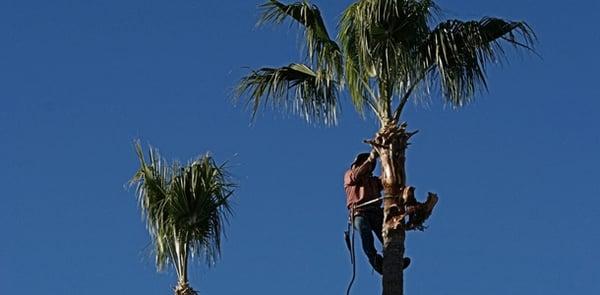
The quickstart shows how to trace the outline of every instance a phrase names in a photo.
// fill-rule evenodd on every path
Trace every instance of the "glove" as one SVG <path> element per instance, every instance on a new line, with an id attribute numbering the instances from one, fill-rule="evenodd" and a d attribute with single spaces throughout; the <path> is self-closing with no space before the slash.
<path id="1" fill-rule="evenodd" d="M 379 155 L 375 149 L 371 150 L 369 157 L 369 160 L 374 161 L 372 160 L 376 160 L 379 156 Z"/>

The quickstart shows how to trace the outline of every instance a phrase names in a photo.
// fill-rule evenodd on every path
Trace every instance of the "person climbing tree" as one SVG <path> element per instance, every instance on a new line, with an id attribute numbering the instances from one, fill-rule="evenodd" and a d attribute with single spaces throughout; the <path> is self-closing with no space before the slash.
<path id="1" fill-rule="evenodd" d="M 358 231 L 361 238 L 362 246 L 364 252 L 373 268 L 377 273 L 382 274 L 382 269 L 383 257 L 377 253 L 374 243 L 373 231 L 381 243 L 383 242 L 382 233 L 383 216 L 381 194 L 383 188 L 381 181 L 378 177 L 373 176 L 373 172 L 376 166 L 377 153 L 373 151 L 370 153 L 362 153 L 357 156 L 344 176 L 344 187 L 346 194 L 346 204 L 349 211 L 349 217 L 354 228 Z M 410 258 L 404 257 L 404 269 L 410 264 Z"/>
<path id="2" fill-rule="evenodd" d="M 383 243 L 382 231 L 383 221 L 383 216 L 381 192 L 383 187 L 380 179 L 372 174 L 376 166 L 377 152 L 373 150 L 371 153 L 364 153 L 358 154 L 344 176 L 344 187 L 346 194 L 346 205 L 349 211 L 349 217 L 352 225 L 358 231 L 361 238 L 362 246 L 364 252 L 367 257 L 370 264 L 377 273 L 382 274 L 383 258 L 377 251 L 374 244 L 373 231 L 381 243 Z M 404 196 L 406 207 L 406 213 L 409 218 L 408 224 L 413 227 L 420 229 L 424 220 L 429 217 L 437 201 L 437 196 L 430 193 L 426 202 L 422 203 L 417 202 L 414 196 L 414 187 L 407 187 L 404 191 Z M 411 261 L 409 257 L 403 257 L 403 268 L 408 267 Z"/>

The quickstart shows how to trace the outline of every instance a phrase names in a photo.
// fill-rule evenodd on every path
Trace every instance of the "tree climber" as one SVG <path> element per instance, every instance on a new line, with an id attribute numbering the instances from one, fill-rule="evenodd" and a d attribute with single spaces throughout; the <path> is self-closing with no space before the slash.
<path id="1" fill-rule="evenodd" d="M 382 274 L 383 262 L 383 257 L 377 253 L 372 232 L 374 232 L 380 242 L 383 242 L 382 234 L 383 216 L 383 211 L 381 207 L 382 201 L 376 199 L 380 198 L 383 187 L 380 179 L 372 174 L 376 166 L 377 153 L 373 151 L 370 153 L 362 153 L 357 156 L 348 171 L 346 171 L 344 178 L 344 187 L 346 194 L 346 204 L 349 211 L 350 219 L 353 226 L 359 233 L 362 243 L 362 247 L 373 269 L 380 274 Z M 404 257 L 404 269 L 410 264 L 410 258 Z M 364 204 L 374 200 L 374 202 L 365 206 Z"/>
<path id="2" fill-rule="evenodd" d="M 383 242 L 382 234 L 383 216 L 381 193 L 383 189 L 381 181 L 378 177 L 373 176 L 373 172 L 376 166 L 376 161 L 378 154 L 374 150 L 369 153 L 362 153 L 357 156 L 344 176 L 344 187 L 346 194 L 346 204 L 349 211 L 349 216 L 352 224 L 359 233 L 361 240 L 363 250 L 374 270 L 380 274 L 382 273 L 383 263 L 383 257 L 377 253 L 374 243 L 373 232 L 374 232 L 379 241 Z M 426 203 L 418 203 L 414 197 L 414 188 L 408 186 L 404 191 L 403 197 L 406 205 L 406 212 L 409 216 L 408 229 L 423 229 L 422 223 L 430 214 L 437 201 L 437 197 L 433 194 L 429 195 Z M 410 258 L 405 257 L 403 265 L 405 269 L 410 263 Z"/>

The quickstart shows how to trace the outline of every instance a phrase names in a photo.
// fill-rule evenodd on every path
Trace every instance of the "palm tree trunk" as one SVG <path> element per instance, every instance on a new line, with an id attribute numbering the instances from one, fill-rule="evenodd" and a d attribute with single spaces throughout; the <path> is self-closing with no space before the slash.
<path id="1" fill-rule="evenodd" d="M 197 292 L 189 286 L 188 277 L 188 244 L 180 241 L 176 235 L 174 230 L 175 245 L 176 255 L 175 259 L 178 277 L 178 283 L 174 291 L 175 295 L 197 295 Z"/>
<path id="2" fill-rule="evenodd" d="M 375 140 L 370 142 L 380 155 L 382 174 L 382 181 L 384 188 L 384 220 L 382 232 L 383 240 L 383 275 L 382 279 L 383 291 L 383 295 L 403 295 L 404 243 L 405 239 L 404 206 L 404 201 L 402 197 L 402 191 L 406 185 L 405 168 L 405 152 L 408 140 L 414 133 L 407 133 L 404 126 L 397 126 L 396 122 L 392 121 L 384 125 L 377 135 Z"/>
<path id="3" fill-rule="evenodd" d="M 383 275 L 382 279 L 383 291 L 383 295 L 403 295 L 403 265 L 405 233 L 404 225 L 401 216 L 403 213 L 402 206 L 398 201 L 397 195 L 391 194 L 387 191 L 385 191 L 386 196 L 390 196 L 395 197 L 384 200 L 383 248 Z"/>

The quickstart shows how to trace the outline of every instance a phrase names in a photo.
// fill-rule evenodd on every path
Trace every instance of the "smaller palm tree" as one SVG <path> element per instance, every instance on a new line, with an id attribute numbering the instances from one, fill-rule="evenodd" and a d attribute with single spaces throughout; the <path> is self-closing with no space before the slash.
<path id="1" fill-rule="evenodd" d="M 175 269 L 179 280 L 175 289 L 175 295 L 193 295 L 198 293 L 189 286 L 188 275 L 188 259 L 203 256 L 205 261 L 211 267 L 220 255 L 223 227 L 232 213 L 229 198 L 233 193 L 235 186 L 231 181 L 224 164 L 219 165 L 207 154 L 183 166 L 177 162 L 170 164 L 162 158 L 156 149 L 149 147 L 149 161 L 145 159 L 143 149 L 138 141 L 135 146 L 141 167 L 130 181 L 130 185 L 136 187 L 136 192 L 141 209 L 154 245 L 157 269 L 161 271 L 171 264 Z"/>

